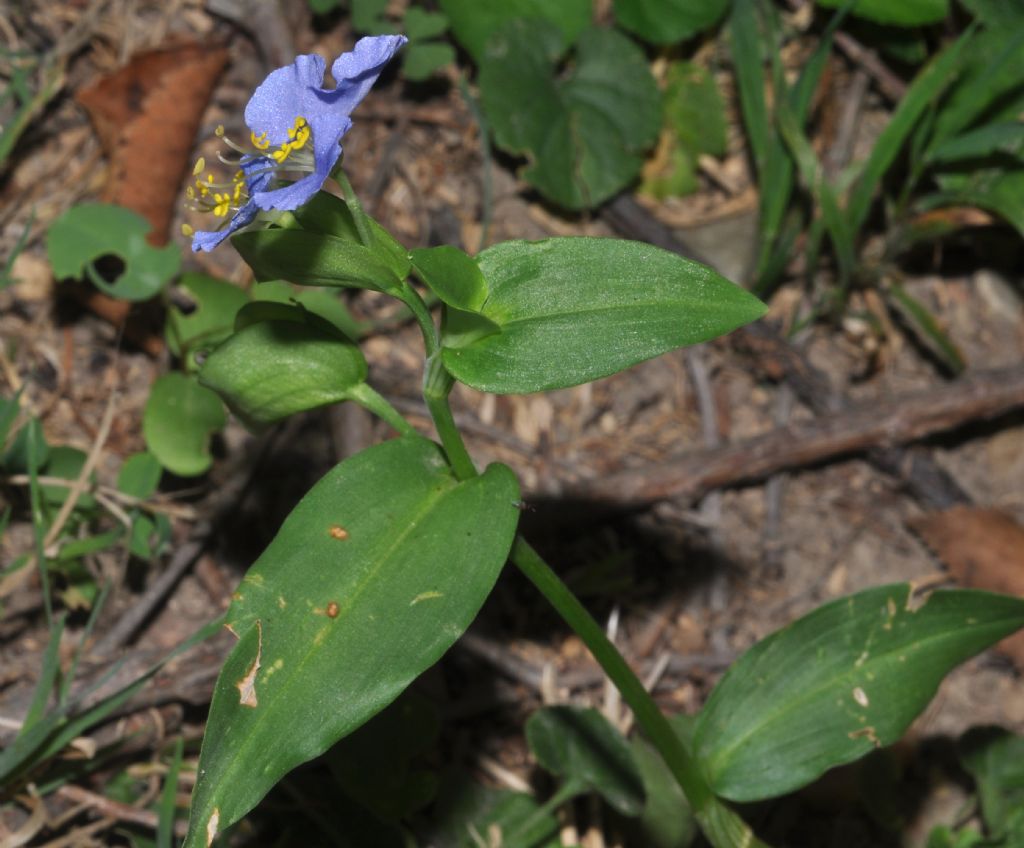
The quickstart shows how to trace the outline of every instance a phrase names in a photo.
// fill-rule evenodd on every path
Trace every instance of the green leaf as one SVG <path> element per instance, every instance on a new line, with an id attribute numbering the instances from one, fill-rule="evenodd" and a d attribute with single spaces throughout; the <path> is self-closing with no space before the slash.
<path id="1" fill-rule="evenodd" d="M 970 12 L 987 25 L 994 28 L 999 27 L 1014 29 L 1024 25 L 1024 5 L 1018 0 L 961 0 L 961 2 Z"/>
<path id="2" fill-rule="evenodd" d="M 851 10 L 854 15 L 885 25 L 911 27 L 934 23 L 942 20 L 949 14 L 949 0 L 873 0 L 858 0 Z M 817 0 L 818 5 L 828 8 L 839 8 L 846 4 L 849 0 Z"/>
<path id="3" fill-rule="evenodd" d="M 186 358 L 186 367 L 191 371 L 196 367 L 195 352 L 211 348 L 224 339 L 232 332 L 235 316 L 240 308 L 250 301 L 248 295 L 236 285 L 204 274 L 191 272 L 183 275 L 179 285 L 194 302 L 194 308 L 186 314 L 174 301 L 169 307 L 165 334 L 171 354 Z"/>
<path id="4" fill-rule="evenodd" d="M 720 156 L 725 155 L 727 142 L 727 124 L 724 104 L 714 79 L 705 69 L 690 62 L 681 61 L 672 63 L 666 75 L 665 102 L 665 122 L 675 133 L 681 143 L 688 149 L 696 153 Z"/>
<path id="5" fill-rule="evenodd" d="M 476 258 L 491 290 L 481 312 L 501 330 L 459 349 L 444 349 L 443 360 L 453 377 L 479 390 L 503 394 L 533 392 L 576 385 L 614 373 L 678 347 L 712 339 L 761 316 L 766 308 L 756 298 L 704 266 L 647 244 L 613 239 L 580 237 L 550 239 L 534 242 L 510 241 L 485 250 Z"/>
<path id="6" fill-rule="evenodd" d="M 367 372 L 366 362 L 357 346 L 331 326 L 327 328 L 286 320 L 270 320 L 249 325 L 235 334 L 208 356 L 200 371 L 200 382 L 220 395 L 231 410 L 250 427 L 257 428 L 293 414 L 351 398 L 356 387 L 364 382 Z"/>
<path id="7" fill-rule="evenodd" d="M 728 0 L 614 0 L 614 9 L 616 20 L 622 27 L 635 33 L 645 40 L 654 44 L 673 44 L 692 37 L 714 26 L 722 17 L 729 6 Z"/>
<path id="8" fill-rule="evenodd" d="M 539 709 L 526 723 L 526 739 L 539 763 L 547 770 L 563 778 L 564 782 L 596 791 L 618 812 L 626 816 L 638 816 L 643 810 L 645 799 L 643 780 L 634 760 L 628 743 L 601 713 L 594 709 L 571 706 L 556 706 Z"/>
<path id="9" fill-rule="evenodd" d="M 232 237 L 232 242 L 240 254 L 261 279 L 282 279 L 302 285 L 362 288 L 385 292 L 394 292 L 399 289 L 402 278 L 377 255 L 361 245 L 340 237 L 297 229 L 268 229 L 239 233 Z"/>
<path id="10" fill-rule="evenodd" d="M 900 284 L 895 284 L 885 291 L 890 302 L 921 334 L 925 343 L 945 364 L 953 374 L 960 374 L 967 366 L 959 348 L 928 308 L 910 293 Z"/>
<path id="11" fill-rule="evenodd" d="M 342 238 L 360 247 L 364 247 L 352 212 L 344 200 L 325 191 L 320 191 L 308 202 L 292 213 L 303 229 L 313 232 Z M 364 212 L 363 216 L 368 226 L 372 243 L 367 248 L 377 261 L 391 269 L 396 277 L 403 279 L 409 274 L 410 264 L 406 249 L 386 230 Z"/>
<path id="12" fill-rule="evenodd" d="M 647 800 L 640 818 L 626 826 L 636 830 L 638 837 L 636 843 L 652 848 L 687 848 L 696 840 L 698 833 L 697 823 L 679 785 L 659 753 L 648 743 L 638 736 L 632 740 L 632 754 L 642 776 L 645 795 Z"/>
<path id="13" fill-rule="evenodd" d="M 487 282 L 474 259 L 454 246 L 439 246 L 439 247 L 416 249 L 410 252 L 410 259 L 418 275 L 444 303 L 466 311 L 478 311 L 487 298 L 488 291 Z"/>
<path id="14" fill-rule="evenodd" d="M 143 414 L 143 435 L 148 449 L 166 469 L 180 476 L 196 476 L 205 472 L 212 463 L 209 447 L 210 436 L 223 428 L 227 420 L 223 406 L 216 394 L 199 384 L 195 377 L 173 372 L 162 376 L 153 384 Z"/>
<path id="15" fill-rule="evenodd" d="M 541 21 L 552 25 L 557 33 L 559 48 L 564 49 L 572 45 L 580 34 L 591 22 L 592 15 L 591 0 L 440 0 L 439 5 L 448 18 L 455 37 L 479 64 L 482 59 L 490 37 L 508 23 L 525 19 Z"/>
<path id="16" fill-rule="evenodd" d="M 87 454 L 82 450 L 68 446 L 55 446 L 50 449 L 48 460 L 40 470 L 41 475 L 73 481 L 78 478 L 87 460 Z M 44 484 L 39 487 L 43 501 L 51 506 L 61 506 L 68 497 L 70 488 L 66 486 Z M 77 507 L 88 509 L 96 505 L 95 497 L 83 491 L 76 503 Z M 91 479 L 95 482 L 95 475 L 91 474 Z"/>
<path id="17" fill-rule="evenodd" d="M 11 444 L 0 458 L 0 466 L 10 473 L 28 473 L 31 468 L 40 468 L 45 465 L 51 450 L 45 439 L 41 424 L 38 419 L 32 418 L 16 432 Z M 34 435 L 34 450 L 30 453 L 30 440 Z"/>
<path id="18" fill-rule="evenodd" d="M 437 776 L 420 761 L 436 742 L 441 727 L 435 706 L 424 697 L 409 689 L 396 701 L 334 747 L 324 757 L 333 776 L 345 793 L 383 821 L 399 822 L 433 800 L 437 790 Z"/>
<path id="19" fill-rule="evenodd" d="M 368 33 L 373 35 L 390 34 L 396 31 L 385 16 L 389 0 L 350 0 L 350 5 L 352 24 L 356 31 Z"/>
<path id="20" fill-rule="evenodd" d="M 1024 122 L 988 124 L 949 139 L 938 144 L 929 151 L 928 156 L 929 160 L 936 163 L 945 163 L 971 159 L 982 159 L 995 154 L 1002 154 L 1017 158 L 1024 154 Z"/>
<path id="21" fill-rule="evenodd" d="M 145 239 L 151 228 L 145 219 L 126 208 L 107 204 L 89 203 L 72 207 L 53 223 L 47 232 L 46 248 L 56 279 L 88 277 L 101 291 L 115 298 L 132 301 L 146 300 L 156 295 L 180 268 L 180 250 L 173 244 L 160 248 L 152 247 Z M 94 263 L 111 254 L 123 264 L 124 270 L 113 281 L 104 280 Z"/>
<path id="22" fill-rule="evenodd" d="M 667 132 L 663 132 L 658 151 L 645 167 L 643 190 L 656 197 L 681 196 L 695 191 L 699 185 L 696 174 L 698 156 L 702 154 L 721 156 L 725 153 L 727 127 L 723 103 L 714 80 L 705 69 L 692 63 L 679 61 L 672 64 L 667 73 L 664 97 L 665 125 Z M 653 170 L 650 166 L 663 158 L 667 158 L 667 166 Z"/>
<path id="23" fill-rule="evenodd" d="M 965 768 L 975 780 L 984 820 L 988 830 L 994 837 L 1002 836 L 1016 824 L 1024 831 L 1024 771 L 1024 738 L 997 727 L 986 727 L 969 730 L 958 744 L 960 758 Z"/>
<path id="24" fill-rule="evenodd" d="M 946 192 L 937 196 L 922 199 L 922 204 L 930 201 L 929 206 L 973 205 L 999 215 L 1024 236 L 1024 166 L 1009 170 L 997 169 L 967 170 L 955 173 L 949 172 L 938 175 L 937 180 Z"/>
<path id="25" fill-rule="evenodd" d="M 959 75 L 955 80 L 937 116 L 929 149 L 969 127 L 980 119 L 987 119 L 997 123 L 1003 121 L 1019 121 L 1022 105 L 1019 99 L 1024 79 L 1024 64 L 1020 61 L 1024 48 L 1024 30 L 1017 28 L 998 28 L 973 33 L 973 37 L 963 36 L 957 43 L 966 42 L 960 54 Z M 1008 111 L 1003 112 L 1002 106 L 1009 107 Z"/>
<path id="26" fill-rule="evenodd" d="M 122 465 L 118 475 L 116 485 L 118 490 L 125 494 L 141 499 L 149 498 L 157 491 L 163 470 L 155 456 L 147 452 L 141 452 L 129 456 Z"/>
<path id="27" fill-rule="evenodd" d="M 541 20 L 520 20 L 509 23 L 491 38 L 480 64 L 481 101 L 498 144 L 510 152 L 527 155 L 530 161 L 522 176 L 551 200 L 570 210 L 593 207 L 626 186 L 639 173 L 645 150 L 655 142 L 660 126 L 661 97 L 642 51 L 625 36 L 613 30 L 592 27 L 580 34 L 574 57 L 565 73 L 559 67 L 563 48 L 557 28 Z"/>
<path id="28" fill-rule="evenodd" d="M 461 483 L 455 479 L 437 445 L 412 436 L 386 442 L 359 453 L 333 469 L 302 500 L 239 587 L 227 621 L 240 640 L 226 662 L 216 686 L 204 740 L 186 847 L 209 844 L 206 836 L 240 819 L 289 769 L 316 756 L 381 710 L 450 647 L 469 625 L 495 583 L 510 548 L 518 518 L 518 485 L 509 468 L 494 464 L 481 476 Z"/>
<path id="29" fill-rule="evenodd" d="M 859 231 L 867 217 L 875 190 L 924 112 L 937 102 L 959 69 L 963 53 L 973 34 L 969 31 L 928 64 L 916 77 L 874 145 L 872 151 L 851 191 L 847 209 L 847 226 L 854 232 Z"/>
<path id="30" fill-rule="evenodd" d="M 1024 600 L 977 591 L 937 591 L 920 607 L 910 608 L 911 586 L 902 584 L 871 589 L 825 605 L 758 643 L 733 664 L 714 690 L 698 720 L 694 746 L 717 795 L 736 801 L 751 801 L 774 797 L 808 784 L 830 768 L 857 759 L 873 749 L 895 742 L 931 699 L 946 672 L 1024 625 Z"/>
<path id="31" fill-rule="evenodd" d="M 448 30 L 449 24 L 447 17 L 440 13 L 427 11 L 417 6 L 411 6 L 405 11 L 404 24 L 405 33 L 412 42 L 439 37 Z"/>
<path id="32" fill-rule="evenodd" d="M 455 63 L 456 55 L 454 48 L 447 43 L 429 42 L 411 42 L 403 53 L 403 73 L 406 79 L 415 82 L 421 82 L 432 76 L 437 70 Z"/>

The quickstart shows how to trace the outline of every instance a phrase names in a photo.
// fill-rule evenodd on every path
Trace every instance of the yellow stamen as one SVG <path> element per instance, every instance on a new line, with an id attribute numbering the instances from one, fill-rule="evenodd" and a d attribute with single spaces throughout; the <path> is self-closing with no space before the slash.
<path id="1" fill-rule="evenodd" d="M 254 147 L 260 150 L 266 150 L 270 145 L 266 131 L 258 136 L 256 134 L 253 130 L 250 135 L 250 139 Z"/>
<path id="2" fill-rule="evenodd" d="M 214 214 L 219 217 L 225 217 L 231 209 L 231 198 L 229 194 L 225 193 L 218 193 L 213 196 L 216 202 L 213 210 Z"/>
<path id="3" fill-rule="evenodd" d="M 286 142 L 276 150 L 272 152 L 271 156 L 277 163 L 281 163 L 285 161 L 291 153 L 294 145 L 290 142 Z"/>
<path id="4" fill-rule="evenodd" d="M 195 190 L 193 186 L 188 186 L 186 189 L 186 197 L 190 200 L 194 200 L 195 196 Z"/>
<path id="5" fill-rule="evenodd" d="M 194 166 L 192 171 L 193 175 L 199 177 L 205 169 L 205 161 L 204 157 L 199 157 L 196 162 Z"/>
<path id="6" fill-rule="evenodd" d="M 225 134 L 225 128 L 223 124 L 221 124 L 216 127 L 215 131 L 215 135 L 219 138 L 223 138 Z"/>
<path id="7" fill-rule="evenodd" d="M 193 227 L 186 223 L 181 224 L 181 231 L 184 236 L 189 237 L 193 236 L 195 232 Z"/>
<path id="8" fill-rule="evenodd" d="M 311 132 L 309 125 L 306 119 L 301 116 L 297 116 L 294 123 L 294 127 L 288 131 L 290 142 L 292 149 L 301 149 L 309 139 Z"/>

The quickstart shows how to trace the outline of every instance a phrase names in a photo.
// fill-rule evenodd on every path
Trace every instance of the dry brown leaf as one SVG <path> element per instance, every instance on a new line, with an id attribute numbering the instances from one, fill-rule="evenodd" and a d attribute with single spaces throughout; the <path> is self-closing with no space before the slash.
<path id="1" fill-rule="evenodd" d="M 935 554 L 948 568 L 952 576 L 963 586 L 1024 597 L 1024 528 L 1011 516 L 997 509 L 957 506 L 945 511 L 930 514 L 912 522 L 912 527 Z M 1013 659 L 1018 668 L 1024 669 L 1024 631 L 1002 641 L 997 647 Z"/>
<path id="2" fill-rule="evenodd" d="M 194 139 L 203 113 L 217 79 L 227 62 L 226 48 L 189 42 L 136 54 L 127 65 L 78 92 L 76 99 L 90 113 L 111 165 L 102 200 L 123 206 L 143 216 L 152 225 L 147 240 L 156 247 L 167 244 L 181 183 L 189 169 Z M 115 324 L 124 323 L 132 306 L 89 289 L 85 299 L 88 308 Z M 136 327 L 134 320 L 126 328 L 126 334 L 152 354 L 159 351 L 162 339 L 143 323 Z"/>
<path id="3" fill-rule="evenodd" d="M 90 112 L 110 160 L 110 174 L 103 200 L 131 209 L 146 218 L 152 226 L 148 241 L 157 246 L 167 244 L 175 205 L 182 182 L 190 166 L 193 144 L 200 120 L 215 83 L 227 60 L 226 48 L 187 43 L 138 54 L 124 67 L 79 92 L 76 100 Z"/>

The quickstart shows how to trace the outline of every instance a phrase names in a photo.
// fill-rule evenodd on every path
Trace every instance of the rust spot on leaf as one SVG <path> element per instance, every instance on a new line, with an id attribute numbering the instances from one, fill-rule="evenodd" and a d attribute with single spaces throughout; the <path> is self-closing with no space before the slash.
<path id="1" fill-rule="evenodd" d="M 240 694 L 240 705 L 254 708 L 258 706 L 258 701 L 255 688 L 257 674 L 261 666 L 262 640 L 262 629 L 261 622 L 257 619 L 256 624 L 258 636 L 257 652 L 252 664 L 244 677 L 235 684 Z"/>
<path id="2" fill-rule="evenodd" d="M 343 527 L 339 525 L 333 525 L 329 532 L 331 537 L 337 540 L 342 541 L 349 539 L 349 532 Z"/>
<path id="3" fill-rule="evenodd" d="M 325 612 L 328 617 L 333 619 L 337 617 L 339 613 L 340 609 L 339 605 L 336 601 L 332 601 L 327 604 Z"/>
<path id="4" fill-rule="evenodd" d="M 848 737 L 855 740 L 859 738 L 866 738 L 877 748 L 881 748 L 882 746 L 877 736 L 876 729 L 872 726 L 867 726 L 848 733 Z"/>

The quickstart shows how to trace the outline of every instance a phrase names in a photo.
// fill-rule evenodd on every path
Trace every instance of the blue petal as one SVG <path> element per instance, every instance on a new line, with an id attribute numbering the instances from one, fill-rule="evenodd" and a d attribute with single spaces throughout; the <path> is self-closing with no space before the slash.
<path id="1" fill-rule="evenodd" d="M 312 92 L 320 92 L 324 81 L 325 60 L 316 54 L 298 55 L 293 63 L 271 72 L 251 97 L 245 109 L 244 118 L 248 127 L 258 135 L 266 132 L 268 141 L 275 146 L 285 143 L 288 139 L 288 130 L 294 126 L 294 120 L 297 115 L 302 115 L 313 124 L 312 116 L 306 113 L 310 106 L 316 108 L 319 101 Z"/>
<path id="2" fill-rule="evenodd" d="M 384 67 L 394 55 L 409 40 L 403 35 L 385 35 L 364 37 L 357 42 L 353 51 L 340 55 L 332 65 L 332 74 L 336 82 L 336 89 L 331 94 L 332 101 L 337 108 L 342 108 L 346 114 L 350 114 L 371 88 L 378 78 Z"/>

